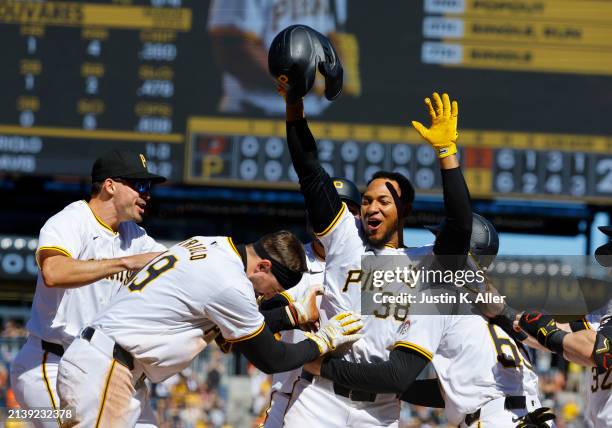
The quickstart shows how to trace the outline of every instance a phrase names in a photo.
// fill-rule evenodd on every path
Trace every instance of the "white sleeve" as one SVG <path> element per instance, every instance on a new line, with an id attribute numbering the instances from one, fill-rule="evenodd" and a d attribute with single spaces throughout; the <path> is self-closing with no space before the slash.
<path id="1" fill-rule="evenodd" d="M 229 342 L 236 342 L 249 339 L 260 333 L 264 326 L 264 318 L 259 311 L 255 300 L 255 296 L 250 283 L 246 280 L 244 283 L 230 286 L 205 305 L 205 311 L 208 317 L 219 327 L 224 338 Z"/>
<path id="2" fill-rule="evenodd" d="M 260 37 L 264 30 L 264 19 L 265 13 L 264 9 L 266 1 L 258 0 L 213 0 L 209 9 L 208 24 L 209 31 L 212 31 L 230 28 L 246 33 L 251 33 Z"/>
<path id="3" fill-rule="evenodd" d="M 437 351 L 443 336 L 446 325 L 446 321 L 447 317 L 442 315 L 412 315 L 400 326 L 394 348 L 401 347 L 413 350 L 430 360 L 432 360 Z"/>
<path id="4" fill-rule="evenodd" d="M 166 246 L 158 242 L 147 234 L 145 231 L 144 235 L 139 238 L 141 244 L 140 248 L 142 253 L 151 252 L 163 252 L 167 250 Z"/>
<path id="5" fill-rule="evenodd" d="M 42 228 L 39 235 L 37 251 L 36 252 L 36 259 L 38 264 L 38 253 L 42 250 L 55 250 L 71 258 L 78 259 L 84 245 L 80 225 L 83 223 L 62 211 L 48 220 Z"/>

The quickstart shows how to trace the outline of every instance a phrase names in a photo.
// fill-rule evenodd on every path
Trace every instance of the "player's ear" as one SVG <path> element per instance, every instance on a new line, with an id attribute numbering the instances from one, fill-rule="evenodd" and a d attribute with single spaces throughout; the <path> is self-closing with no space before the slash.
<path id="1" fill-rule="evenodd" d="M 103 183 L 102 189 L 107 193 L 110 195 L 114 194 L 117 188 L 117 185 L 115 181 L 109 178 L 107 178 Z"/>
<path id="2" fill-rule="evenodd" d="M 259 272 L 269 273 L 271 270 L 271 263 L 270 261 L 266 259 L 262 259 L 257 263 L 257 267 Z"/>

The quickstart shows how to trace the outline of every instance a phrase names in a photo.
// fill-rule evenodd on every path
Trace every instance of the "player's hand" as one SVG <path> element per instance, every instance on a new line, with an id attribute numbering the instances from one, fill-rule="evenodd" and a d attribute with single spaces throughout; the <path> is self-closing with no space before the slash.
<path id="1" fill-rule="evenodd" d="M 521 329 L 529 335 L 535 338 L 541 345 L 554 352 L 563 351 L 562 344 L 562 339 L 566 333 L 559 328 L 553 316 L 537 310 L 531 310 L 523 313 L 520 318 L 518 324 Z"/>
<path id="2" fill-rule="evenodd" d="M 348 346 L 360 339 L 363 335 L 358 333 L 363 327 L 363 323 L 359 314 L 348 311 L 337 314 L 321 327 L 317 333 L 305 333 L 306 336 L 317 344 L 322 355 L 334 350 L 338 347 L 344 345 Z"/>
<path id="3" fill-rule="evenodd" d="M 297 319 L 294 318 L 295 323 L 302 329 L 306 331 L 317 331 L 319 327 L 319 314 L 316 297 L 323 294 L 323 288 L 320 284 L 314 286 L 310 287 L 303 299 L 299 301 L 290 304 L 293 308 L 295 313 L 297 313 Z"/>
<path id="4" fill-rule="evenodd" d="M 305 364 L 303 367 L 306 371 L 314 375 L 319 376 L 320 376 L 320 373 L 323 360 L 323 357 L 322 357 L 317 358 L 317 359 Z"/>
<path id="5" fill-rule="evenodd" d="M 152 260 L 158 256 L 162 254 L 162 252 L 149 252 L 125 257 L 122 259 L 126 270 L 135 271 L 139 270 L 147 264 Z"/>
<path id="6" fill-rule="evenodd" d="M 457 153 L 456 144 L 458 137 L 457 129 L 458 111 L 458 106 L 457 101 L 450 101 L 448 94 L 443 93 L 442 97 L 435 91 L 432 96 L 433 100 L 433 106 L 430 98 L 425 98 L 425 103 L 428 109 L 431 120 L 431 125 L 429 129 L 417 121 L 412 121 L 412 125 L 420 135 L 424 139 L 433 147 L 440 159 Z"/>
<path id="7" fill-rule="evenodd" d="M 516 426 L 518 428 L 548 428 L 552 425 L 548 422 L 556 419 L 556 416 L 550 408 L 546 407 L 542 407 L 535 410 L 520 418 Z"/>

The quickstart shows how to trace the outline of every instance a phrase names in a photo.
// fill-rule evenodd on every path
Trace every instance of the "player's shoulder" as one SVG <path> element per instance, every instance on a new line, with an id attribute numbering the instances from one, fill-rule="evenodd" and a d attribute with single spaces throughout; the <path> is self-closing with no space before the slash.
<path id="1" fill-rule="evenodd" d="M 89 207 L 86 201 L 80 200 L 71 203 L 49 218 L 44 224 L 43 229 L 49 227 L 68 227 L 73 229 L 82 225 L 87 215 L 91 215 Z"/>
<path id="2" fill-rule="evenodd" d="M 332 240 L 339 243 L 344 247 L 349 247 L 355 249 L 355 251 L 362 251 L 366 246 L 366 240 L 361 223 L 360 219 L 354 216 L 348 209 L 344 201 L 340 210 L 326 229 L 316 235 L 324 244 L 328 243 Z"/>
<path id="3" fill-rule="evenodd" d="M 120 235 L 124 238 L 131 239 L 137 239 L 143 237 L 147 235 L 146 230 L 133 221 L 126 221 L 121 223 L 120 224 L 118 230 Z"/>

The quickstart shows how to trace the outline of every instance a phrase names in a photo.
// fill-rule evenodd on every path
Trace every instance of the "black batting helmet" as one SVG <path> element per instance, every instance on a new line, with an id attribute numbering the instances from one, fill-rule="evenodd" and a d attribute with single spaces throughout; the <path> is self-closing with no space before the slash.
<path id="1" fill-rule="evenodd" d="M 497 255 L 499 247 L 499 237 L 497 232 L 491 222 L 479 214 L 473 213 L 472 233 L 470 241 L 470 252 L 481 268 L 488 268 L 494 260 Z M 442 225 L 435 225 L 431 226 L 424 226 L 436 235 L 440 230 Z"/>
<path id="2" fill-rule="evenodd" d="M 283 29 L 273 40 L 268 51 L 268 68 L 270 73 L 275 79 L 280 84 L 286 89 L 287 102 L 294 103 L 307 94 L 313 86 L 315 79 L 315 75 L 320 63 L 328 64 L 328 67 L 337 67 L 341 69 L 340 61 L 336 52 L 328 38 L 315 30 L 305 25 L 293 25 Z M 339 95 L 342 85 L 342 74 L 340 70 L 339 75 L 333 79 L 326 75 L 326 85 L 325 96 L 331 100 Z"/>
<path id="3" fill-rule="evenodd" d="M 595 249 L 595 257 L 597 261 L 601 266 L 608 267 L 612 267 L 612 242 L 609 242 Z M 612 226 L 602 226 L 597 228 L 611 239 L 612 237 Z"/>
<path id="4" fill-rule="evenodd" d="M 351 181 L 344 178 L 336 177 L 332 177 L 333 183 L 341 199 L 348 204 L 353 204 L 359 209 L 361 205 L 361 194 L 356 185 Z"/>

